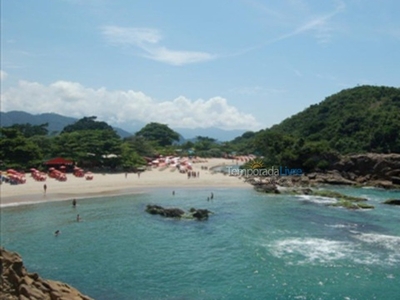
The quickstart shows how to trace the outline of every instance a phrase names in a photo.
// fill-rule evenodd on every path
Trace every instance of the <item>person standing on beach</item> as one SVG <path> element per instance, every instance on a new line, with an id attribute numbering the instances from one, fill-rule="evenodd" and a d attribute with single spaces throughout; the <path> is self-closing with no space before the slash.
<path id="1" fill-rule="evenodd" d="M 44 193 L 45 195 L 47 190 L 47 186 L 45 183 L 43 187 L 44 191 Z"/>

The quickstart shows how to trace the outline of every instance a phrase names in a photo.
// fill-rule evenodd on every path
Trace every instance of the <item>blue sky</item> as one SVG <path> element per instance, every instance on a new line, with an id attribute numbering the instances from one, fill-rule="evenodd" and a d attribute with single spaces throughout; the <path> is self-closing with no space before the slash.
<path id="1" fill-rule="evenodd" d="M 32 113 L 54 112 L 69 116 L 79 117 L 93 115 L 116 126 L 129 124 L 135 121 L 165 123 L 172 127 L 240 129 L 253 130 L 269 127 L 343 89 L 365 84 L 394 86 L 399 87 L 400 71 L 400 2 L 396 0 L 323 0 L 271 0 L 208 0 L 196 1 L 174 0 L 129 1 L 115 0 L 3 0 L 1 4 L 1 111 L 22 110 Z"/>

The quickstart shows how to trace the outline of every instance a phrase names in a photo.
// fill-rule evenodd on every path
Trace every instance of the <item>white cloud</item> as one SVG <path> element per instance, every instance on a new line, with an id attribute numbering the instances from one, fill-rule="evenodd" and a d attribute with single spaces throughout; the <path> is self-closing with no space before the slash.
<path id="1" fill-rule="evenodd" d="M 157 44 L 161 39 L 161 35 L 157 30 L 149 28 L 126 28 L 115 26 L 105 26 L 102 31 L 102 32 L 107 38 L 110 42 L 117 44 L 122 44 L 141 45 L 147 43 L 153 44 Z"/>
<path id="2" fill-rule="evenodd" d="M 331 11 L 326 13 L 318 13 L 312 12 L 313 8 L 310 4 L 311 3 L 300 0 L 294 0 L 280 1 L 279 10 L 273 10 L 267 7 L 262 3 L 255 0 L 247 0 L 246 2 L 257 8 L 257 11 L 264 12 L 268 17 L 267 21 L 269 25 L 268 28 L 284 28 L 288 26 L 293 28 L 287 32 L 267 41 L 266 44 L 270 44 L 306 33 L 312 33 L 313 35 L 320 44 L 330 43 L 333 32 L 337 29 L 332 20 L 336 15 L 344 11 L 346 7 L 345 3 L 341 0 L 334 1 L 335 8 Z"/>
<path id="3" fill-rule="evenodd" d="M 214 97 L 207 100 L 200 99 L 196 100 L 191 100 L 181 96 L 172 100 L 161 102 L 155 101 L 144 93 L 131 90 L 125 91 L 120 90 L 114 91 L 109 91 L 104 88 L 94 89 L 85 87 L 79 83 L 63 81 L 58 81 L 47 86 L 34 82 L 20 81 L 17 87 L 8 88 L 2 95 L 2 111 L 20 110 L 36 114 L 48 112 L 52 112 L 79 118 L 84 116 L 95 115 L 100 119 L 115 125 L 138 121 L 147 122 L 160 122 L 176 128 L 201 128 L 216 127 L 224 129 L 244 129 L 253 130 L 261 128 L 259 122 L 250 114 L 242 113 L 235 107 L 228 104 L 227 100 L 221 97 Z"/>
<path id="4" fill-rule="evenodd" d="M 216 56 L 210 53 L 194 51 L 189 51 L 171 50 L 159 44 L 162 39 L 160 32 L 158 30 L 149 28 L 129 28 L 114 26 L 106 26 L 102 28 L 102 33 L 111 44 L 119 46 L 133 46 L 139 48 L 144 52 L 141 55 L 147 58 L 173 65 L 182 65 L 192 63 L 196 63 L 211 60 L 216 58 Z"/>
<path id="5" fill-rule="evenodd" d="M 1 81 L 5 80 L 8 76 L 8 74 L 4 71 L 0 70 L 0 79 Z"/>
<path id="6" fill-rule="evenodd" d="M 331 34 L 333 30 L 332 26 L 329 25 L 328 21 L 336 15 L 341 12 L 345 9 L 344 3 L 340 2 L 335 9 L 335 10 L 330 13 L 312 18 L 308 21 L 294 29 L 294 30 L 275 39 L 274 41 L 278 41 L 302 34 L 306 32 L 314 32 L 316 38 L 319 42 L 323 44 L 329 42 L 331 37 Z"/>

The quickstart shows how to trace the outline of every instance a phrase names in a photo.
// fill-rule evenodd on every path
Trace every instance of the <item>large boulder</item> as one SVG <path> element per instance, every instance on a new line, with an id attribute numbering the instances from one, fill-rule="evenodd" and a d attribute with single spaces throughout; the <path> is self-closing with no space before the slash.
<path id="1" fill-rule="evenodd" d="M 0 295 L 0 299 L 16 300 L 19 299 L 36 299 L 45 300 L 64 299 L 87 300 L 91 300 L 93 299 L 82 294 L 74 288 L 66 284 L 61 282 L 43 279 L 36 273 L 28 273 L 25 267 L 24 267 L 22 259 L 18 253 L 8 251 L 0 247 L 1 284 Z"/>
<path id="2" fill-rule="evenodd" d="M 394 176 L 392 176 L 391 179 L 392 183 L 398 185 L 400 185 L 400 177 Z"/>
<path id="3" fill-rule="evenodd" d="M 383 204 L 396 205 L 400 205 L 400 199 L 389 199 L 385 201 L 384 200 Z"/>
<path id="4" fill-rule="evenodd" d="M 204 220 L 208 219 L 209 215 L 212 212 L 206 209 L 199 209 L 191 208 L 189 212 L 190 212 L 193 217 L 194 218 L 198 220 Z"/>
<path id="5" fill-rule="evenodd" d="M 340 161 L 332 165 L 332 169 L 348 175 L 351 173 L 356 175 L 357 177 L 370 175 L 372 180 L 390 180 L 390 177 L 400 175 L 400 154 L 385 154 L 369 153 L 367 154 L 361 154 L 343 157 Z"/>

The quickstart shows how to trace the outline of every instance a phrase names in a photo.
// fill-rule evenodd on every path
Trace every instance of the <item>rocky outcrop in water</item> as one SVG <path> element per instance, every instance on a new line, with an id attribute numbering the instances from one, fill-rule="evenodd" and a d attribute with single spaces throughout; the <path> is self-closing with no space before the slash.
<path id="1" fill-rule="evenodd" d="M 1 280 L 0 299 L 11 300 L 68 300 L 91 300 L 93 299 L 82 294 L 77 290 L 67 284 L 61 282 L 50 280 L 46 280 L 42 278 L 36 273 L 28 273 L 19 254 L 5 250 L 4 248 L 0 248 Z"/>
<path id="2" fill-rule="evenodd" d="M 374 208 L 374 206 L 364 203 L 368 200 L 364 198 L 350 196 L 346 195 L 333 191 L 326 190 L 322 190 L 301 186 L 304 184 L 304 180 L 300 180 L 299 177 L 292 178 L 288 177 L 284 177 L 284 179 L 276 179 L 270 178 L 260 179 L 256 179 L 246 180 L 253 185 L 256 191 L 265 193 L 274 194 L 304 195 L 309 195 L 313 196 L 331 198 L 336 200 L 336 202 L 328 205 L 333 206 L 337 206 L 344 207 L 350 209 L 370 209 Z"/>
<path id="3" fill-rule="evenodd" d="M 204 220 L 208 219 L 210 213 L 212 213 L 212 212 L 206 209 L 199 209 L 191 208 L 188 213 L 187 213 L 181 209 L 177 208 L 165 208 L 158 205 L 152 205 L 148 204 L 146 208 L 146 212 L 147 212 L 154 215 L 160 215 L 164 217 L 171 218 L 191 218 L 199 220 Z"/>
<path id="4" fill-rule="evenodd" d="M 276 187 L 276 185 L 286 187 L 311 187 L 323 184 L 337 185 L 370 186 L 388 189 L 400 189 L 400 154 L 358 154 L 360 155 L 347 156 L 343 157 L 340 161 L 332 165 L 329 170 L 318 172 L 317 171 L 299 176 L 284 176 L 257 178 L 246 178 L 246 181 L 252 184 L 257 191 L 272 193 L 281 193 Z"/>
<path id="5" fill-rule="evenodd" d="M 384 200 L 383 204 L 394 205 L 400 205 L 400 199 L 389 199 L 385 201 Z"/>

